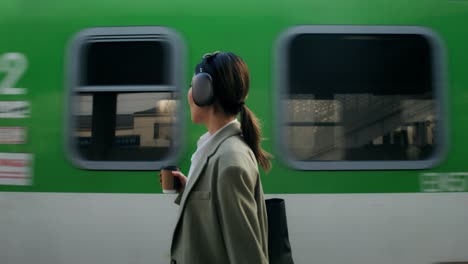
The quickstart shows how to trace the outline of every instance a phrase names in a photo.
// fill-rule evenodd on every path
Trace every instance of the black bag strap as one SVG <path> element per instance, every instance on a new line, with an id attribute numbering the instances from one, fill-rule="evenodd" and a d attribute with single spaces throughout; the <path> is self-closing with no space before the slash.
<path id="1" fill-rule="evenodd" d="M 268 219 L 268 242 L 269 264 L 293 264 L 291 249 L 287 224 L 287 219 L 286 214 L 285 203 L 284 199 L 277 198 L 265 199 L 266 204 Z"/>

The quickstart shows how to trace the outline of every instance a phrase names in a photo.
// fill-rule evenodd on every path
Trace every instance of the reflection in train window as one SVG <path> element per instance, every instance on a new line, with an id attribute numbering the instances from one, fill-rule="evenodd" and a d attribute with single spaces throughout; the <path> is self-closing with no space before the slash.
<path id="1" fill-rule="evenodd" d="M 162 160 L 169 155 L 170 147 L 180 143 L 173 137 L 178 121 L 175 112 L 177 108 L 178 101 L 173 98 L 173 93 L 158 92 L 160 93 L 122 93 L 84 94 L 77 96 L 75 105 L 79 105 L 80 109 L 76 112 L 77 128 L 75 136 L 78 143 L 81 156 L 88 160 L 115 161 L 145 161 Z M 116 103 L 115 111 L 105 110 L 115 99 Z M 93 101 L 95 106 L 93 111 Z"/>
<path id="2" fill-rule="evenodd" d="M 286 160 L 294 167 L 302 169 L 409 169 L 430 167 L 440 160 L 444 143 L 444 133 L 441 127 L 442 103 L 441 86 L 441 52 L 434 34 L 426 29 L 409 27 L 301 27 L 293 29 L 283 38 L 280 53 L 279 74 L 282 74 L 279 84 L 281 109 L 280 115 L 281 153 L 287 153 Z"/>
<path id="3" fill-rule="evenodd" d="M 71 74 L 70 78 L 71 92 L 70 108 L 72 113 L 69 119 L 69 154 L 76 165 L 88 169 L 149 170 L 158 169 L 163 165 L 173 163 L 181 149 L 182 139 L 180 92 L 182 82 L 183 84 L 180 58 L 182 53 L 179 39 L 173 31 L 159 27 L 122 27 L 118 28 L 95 28 L 82 31 L 74 39 L 71 51 L 69 66 Z"/>

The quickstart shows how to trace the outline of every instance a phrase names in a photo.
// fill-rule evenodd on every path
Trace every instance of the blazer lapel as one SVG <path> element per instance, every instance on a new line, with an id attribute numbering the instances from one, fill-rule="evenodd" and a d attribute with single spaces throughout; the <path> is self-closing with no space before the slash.
<path id="1" fill-rule="evenodd" d="M 227 126 L 214 136 L 208 144 L 209 144 L 204 154 L 196 165 L 186 187 L 182 196 L 180 205 L 181 207 L 181 211 L 183 210 L 186 200 L 190 192 L 202 173 L 203 170 L 207 164 L 208 159 L 215 153 L 221 143 L 228 138 L 232 136 L 241 134 L 240 123 L 232 123 Z"/>

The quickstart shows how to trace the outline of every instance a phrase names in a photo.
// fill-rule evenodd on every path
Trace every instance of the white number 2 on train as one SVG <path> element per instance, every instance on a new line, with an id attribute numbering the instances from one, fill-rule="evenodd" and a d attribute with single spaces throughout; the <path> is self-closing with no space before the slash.
<path id="1" fill-rule="evenodd" d="M 0 94 L 25 94 L 28 89 L 24 88 L 15 87 L 18 81 L 24 73 L 28 66 L 28 62 L 26 57 L 21 53 L 5 53 L 0 56 Z"/>

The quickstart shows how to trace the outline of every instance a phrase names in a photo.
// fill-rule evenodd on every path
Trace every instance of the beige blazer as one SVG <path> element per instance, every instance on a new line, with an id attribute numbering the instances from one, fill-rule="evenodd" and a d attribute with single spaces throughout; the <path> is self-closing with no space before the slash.
<path id="1" fill-rule="evenodd" d="M 171 250 L 172 263 L 187 264 L 268 264 L 267 216 L 263 192 L 255 156 L 242 137 L 239 123 L 233 123 L 224 128 L 211 139 L 204 155 L 194 169 L 191 177 L 183 193 L 178 196 L 175 202 L 180 205 L 178 217 L 172 239 Z"/>

